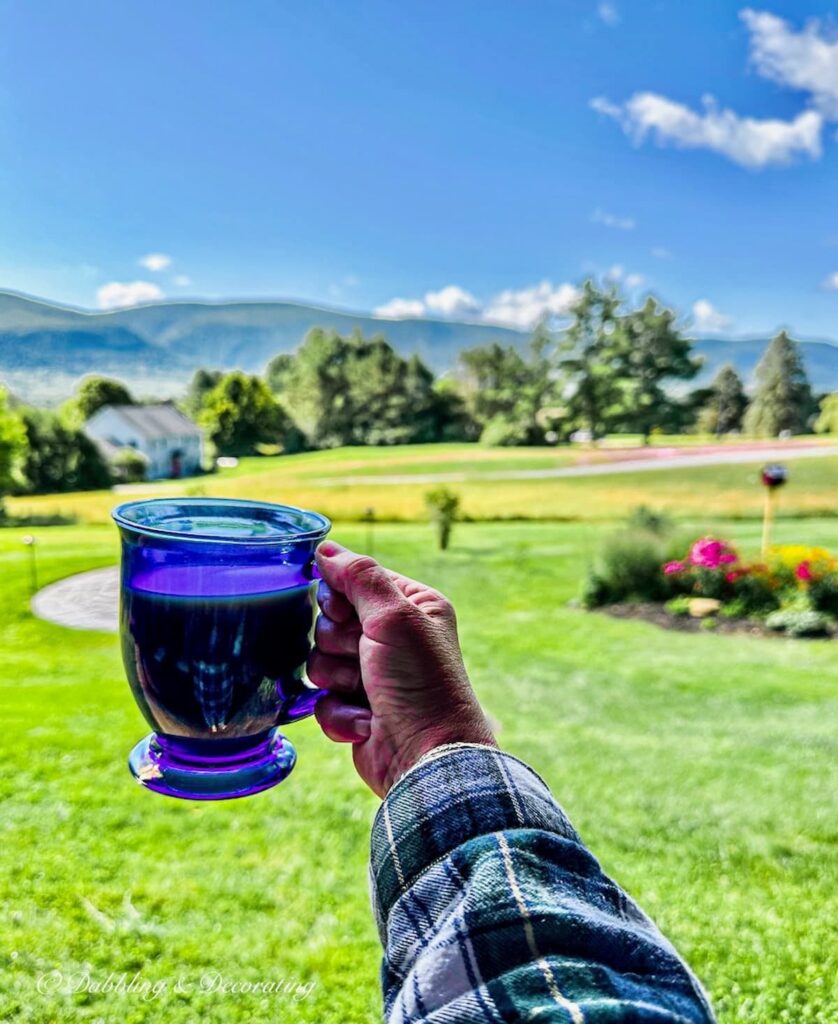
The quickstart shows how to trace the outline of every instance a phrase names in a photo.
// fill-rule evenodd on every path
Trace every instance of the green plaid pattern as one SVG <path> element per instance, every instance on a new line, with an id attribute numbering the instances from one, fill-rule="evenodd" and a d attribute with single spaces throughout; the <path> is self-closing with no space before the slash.
<path id="1" fill-rule="evenodd" d="M 387 1024 L 534 1021 L 538 1024 L 611 1024 L 618 1021 L 705 1024 L 714 1018 L 699 983 L 653 924 L 615 883 L 604 875 L 541 779 L 517 758 L 489 747 L 463 744 L 441 747 L 425 757 L 392 788 L 377 814 L 373 827 L 370 871 L 373 906 L 385 954 L 382 975 Z"/>

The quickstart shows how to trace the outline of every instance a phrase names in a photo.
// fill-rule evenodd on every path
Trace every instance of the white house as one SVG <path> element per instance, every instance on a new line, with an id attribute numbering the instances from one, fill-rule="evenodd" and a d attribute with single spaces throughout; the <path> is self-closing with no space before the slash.
<path id="1" fill-rule="evenodd" d="M 127 447 L 136 450 L 147 459 L 147 479 L 174 478 L 195 474 L 201 470 L 203 435 L 199 428 L 173 405 L 168 403 L 156 405 L 110 405 L 102 407 L 85 423 L 85 432 L 100 448 L 109 462 L 119 450 Z"/>

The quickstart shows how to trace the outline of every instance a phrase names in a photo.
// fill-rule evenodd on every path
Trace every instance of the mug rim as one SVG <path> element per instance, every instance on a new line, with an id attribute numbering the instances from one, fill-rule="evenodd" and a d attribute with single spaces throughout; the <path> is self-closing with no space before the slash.
<path id="1" fill-rule="evenodd" d="M 162 537 L 181 542 L 192 541 L 206 543 L 239 545 L 264 546 L 322 540 L 330 530 L 332 523 L 327 517 L 315 511 L 279 503 L 233 498 L 192 496 L 139 499 L 123 503 L 112 509 L 111 516 L 117 526 L 136 534 Z M 186 533 L 156 525 L 146 525 L 125 517 L 129 511 L 138 506 L 173 505 L 188 507 L 212 506 L 260 509 L 276 512 L 289 512 L 304 515 L 312 524 L 310 529 L 301 528 L 284 536 L 252 537 L 219 536 L 208 532 L 196 532 Z"/>

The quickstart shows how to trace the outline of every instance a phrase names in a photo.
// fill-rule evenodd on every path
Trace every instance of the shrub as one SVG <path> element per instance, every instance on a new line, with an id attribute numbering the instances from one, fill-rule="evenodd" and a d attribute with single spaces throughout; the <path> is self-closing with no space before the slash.
<path id="1" fill-rule="evenodd" d="M 667 601 L 665 605 L 665 610 L 670 614 L 679 617 L 685 617 L 689 615 L 689 610 L 690 598 L 686 595 L 678 595 Z"/>
<path id="2" fill-rule="evenodd" d="M 831 616 L 838 617 L 838 572 L 831 572 L 810 581 L 807 588 L 812 607 L 816 610 Z"/>
<path id="3" fill-rule="evenodd" d="M 713 598 L 725 602 L 735 602 L 742 617 L 764 614 L 779 607 L 781 593 L 789 586 L 794 587 L 793 574 L 786 580 L 783 576 L 769 571 L 764 565 L 744 565 L 734 547 L 727 542 L 711 537 L 704 537 L 694 542 L 685 558 L 663 564 L 663 573 L 669 577 L 672 588 L 678 592 Z"/>
<path id="4" fill-rule="evenodd" d="M 740 609 L 742 617 L 759 616 L 779 608 L 782 590 L 771 575 L 762 565 L 743 567 L 739 571 L 734 570 L 727 574 L 727 581 L 730 587 L 731 604 Z"/>
<path id="5" fill-rule="evenodd" d="M 718 613 L 720 617 L 730 620 L 749 618 L 751 614 L 746 603 L 740 598 L 734 598 L 734 599 L 722 605 Z"/>
<path id="6" fill-rule="evenodd" d="M 821 637 L 830 635 L 832 630 L 832 621 L 822 613 L 811 610 L 799 610 L 790 608 L 776 611 L 770 614 L 766 620 L 767 627 L 778 632 L 783 632 L 792 637 Z"/>
<path id="7" fill-rule="evenodd" d="M 667 535 L 672 527 L 643 506 L 632 513 L 630 523 L 646 523 L 646 528 L 627 529 L 609 538 L 587 575 L 581 597 L 584 607 L 592 608 L 625 600 L 666 601 L 666 610 L 674 615 L 688 614 L 690 597 L 710 598 L 722 604 L 719 614 L 727 618 L 761 618 L 782 609 L 783 614 L 809 615 L 799 621 L 790 619 L 789 635 L 821 635 L 798 630 L 818 628 L 812 614 L 826 619 L 838 616 L 838 563 L 826 550 L 795 545 L 773 550 L 769 564 L 742 562 L 736 549 L 727 541 L 707 536 L 692 542 L 685 557 L 672 559 L 671 552 L 679 550 Z"/>
<path id="8" fill-rule="evenodd" d="M 609 603 L 611 599 L 611 591 L 607 581 L 600 576 L 592 567 L 584 579 L 579 599 L 583 608 L 590 609 L 601 607 Z"/>
<path id="9" fill-rule="evenodd" d="M 659 601 L 673 595 L 673 590 L 669 580 L 661 571 L 661 563 L 672 552 L 672 542 L 648 531 L 623 530 L 608 538 L 588 573 L 581 598 L 583 604 L 590 608 L 631 599 Z"/>
<path id="10" fill-rule="evenodd" d="M 425 502 L 430 512 L 432 521 L 436 524 L 440 549 L 444 551 L 448 548 L 452 527 L 458 517 L 460 501 L 459 497 L 447 488 L 441 487 L 426 493 Z"/>
<path id="11" fill-rule="evenodd" d="M 673 521 L 663 512 L 655 511 L 642 504 L 631 511 L 627 520 L 627 525 L 629 529 L 645 531 L 660 536 L 664 536 L 672 533 Z"/>
<path id="12" fill-rule="evenodd" d="M 796 574 L 801 566 L 807 566 L 812 572 L 824 572 L 829 571 L 835 567 L 835 560 L 827 549 L 806 545 L 780 545 L 771 548 L 769 560 L 769 564 L 773 570 L 786 569 L 790 572 Z"/>
<path id="13" fill-rule="evenodd" d="M 113 458 L 112 463 L 114 474 L 120 481 L 128 483 L 135 482 L 141 482 L 145 480 L 148 467 L 148 460 L 143 454 L 129 447 L 125 447 L 119 450 Z"/>

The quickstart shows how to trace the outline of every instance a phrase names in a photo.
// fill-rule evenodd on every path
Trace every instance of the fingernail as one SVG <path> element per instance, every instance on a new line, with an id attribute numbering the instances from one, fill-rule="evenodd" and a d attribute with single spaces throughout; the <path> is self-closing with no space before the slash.
<path id="1" fill-rule="evenodd" d="M 359 742 L 368 739 L 371 734 L 371 722 L 372 716 L 370 711 L 360 708 L 352 712 L 351 719 L 351 728 L 357 737 Z"/>
<path id="2" fill-rule="evenodd" d="M 336 556 L 346 550 L 343 546 L 332 540 L 322 542 L 317 549 L 317 553 L 321 556 L 327 558 Z"/>

